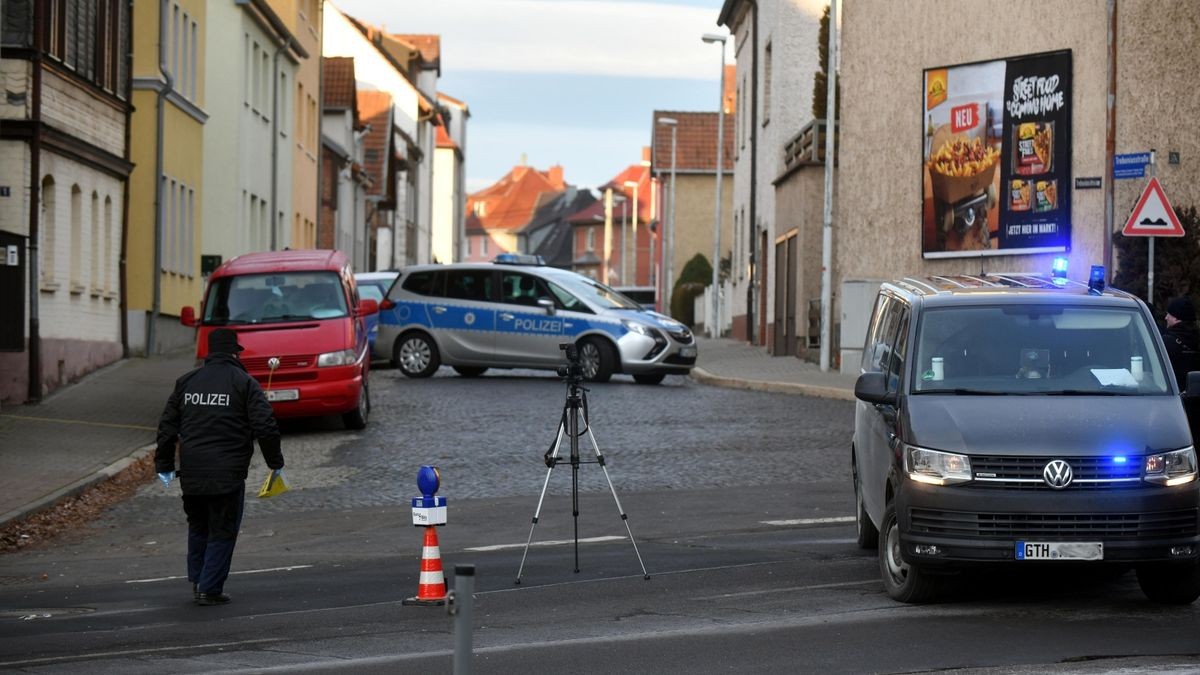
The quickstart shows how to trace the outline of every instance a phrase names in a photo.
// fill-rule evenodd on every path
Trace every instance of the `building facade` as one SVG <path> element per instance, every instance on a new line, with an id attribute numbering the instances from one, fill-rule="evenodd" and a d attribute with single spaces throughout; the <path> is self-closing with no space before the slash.
<path id="1" fill-rule="evenodd" d="M 443 115 L 442 124 L 436 129 L 437 143 L 433 172 L 434 190 L 432 213 L 432 260 L 439 262 L 455 262 L 460 260 L 465 233 L 466 195 L 465 178 L 465 155 L 467 135 L 467 122 L 471 114 L 465 102 L 439 92 L 438 99 Z"/>
<path id="2" fill-rule="evenodd" d="M 132 166 L 128 158 L 130 5 L 122 1 L 72 2 L 64 0 L 41 2 L 10 0 L 4 4 L 1 66 L 7 94 L 0 106 L 0 216 L 0 289 L 4 297 L 0 320 L 0 401 L 6 404 L 40 400 L 43 394 L 123 356 L 120 265 L 126 191 Z"/>

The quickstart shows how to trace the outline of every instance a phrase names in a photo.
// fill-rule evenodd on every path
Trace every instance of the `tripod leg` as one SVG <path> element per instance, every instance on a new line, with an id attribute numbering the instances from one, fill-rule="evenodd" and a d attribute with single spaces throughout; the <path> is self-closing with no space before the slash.
<path id="1" fill-rule="evenodd" d="M 556 462 L 551 462 L 548 468 L 544 483 L 532 521 L 531 526 L 518 571 L 515 584 L 520 584 L 524 565 L 532 539 L 533 533 L 539 519 L 545 496 L 547 491 L 549 479 Z M 560 425 L 556 439 L 554 449 L 550 456 L 553 460 L 557 460 L 565 427 L 566 426 Z"/>
<path id="2" fill-rule="evenodd" d="M 605 460 L 598 446 L 597 442 L 589 424 L 587 428 L 587 432 L 597 458 L 597 462 L 602 469 L 619 513 L 620 517 L 626 528 L 640 566 L 643 572 L 644 578 L 648 580 L 650 576 L 647 572 L 630 527 L 627 516 L 620 502 L 606 466 Z"/>

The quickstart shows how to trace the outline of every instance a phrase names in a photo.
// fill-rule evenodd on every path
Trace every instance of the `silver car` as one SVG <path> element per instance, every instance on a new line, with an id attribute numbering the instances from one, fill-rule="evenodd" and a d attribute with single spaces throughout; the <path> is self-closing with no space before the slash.
<path id="1" fill-rule="evenodd" d="M 489 368 L 525 368 L 555 370 L 564 361 L 559 343 L 572 342 L 578 346 L 586 379 L 604 383 L 615 373 L 629 373 L 640 384 L 658 384 L 669 374 L 687 375 L 697 360 L 697 347 L 692 332 L 684 325 L 664 315 L 649 310 L 607 286 L 573 272 L 547 266 L 481 263 L 415 266 L 404 269 L 381 306 L 377 349 L 390 349 L 393 363 L 408 377 L 429 377 L 442 365 L 448 365 L 464 376 L 478 376 Z"/>

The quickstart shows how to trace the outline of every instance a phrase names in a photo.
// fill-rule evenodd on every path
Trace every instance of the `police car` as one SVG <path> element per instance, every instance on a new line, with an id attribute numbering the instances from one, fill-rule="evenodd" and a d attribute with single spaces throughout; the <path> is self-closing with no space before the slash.
<path id="1" fill-rule="evenodd" d="M 664 315 L 649 310 L 603 284 L 573 272 L 538 264 L 535 260 L 523 257 L 508 262 L 413 266 L 404 269 L 382 304 L 377 345 L 390 346 L 393 364 L 408 377 L 429 377 L 442 365 L 450 365 L 462 376 L 478 376 L 489 368 L 525 368 L 554 370 L 564 362 L 559 343 L 572 342 L 578 346 L 585 378 L 594 382 L 605 382 L 615 373 L 629 373 L 640 384 L 658 384 L 668 375 L 687 375 L 697 360 L 697 346 L 692 332 L 684 325 Z"/>

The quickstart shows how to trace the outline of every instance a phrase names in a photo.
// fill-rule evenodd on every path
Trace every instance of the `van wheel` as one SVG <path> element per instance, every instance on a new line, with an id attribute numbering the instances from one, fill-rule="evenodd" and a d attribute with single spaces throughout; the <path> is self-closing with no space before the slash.
<path id="1" fill-rule="evenodd" d="M 1200 563 L 1194 562 L 1186 564 L 1163 564 L 1138 566 L 1136 572 L 1138 582 L 1145 596 L 1151 601 L 1164 604 L 1185 605 L 1193 603 L 1200 595 Z"/>
<path id="2" fill-rule="evenodd" d="M 365 376 L 360 392 L 358 404 L 355 409 L 343 414 L 342 418 L 343 424 L 347 429 L 354 430 L 360 430 L 366 428 L 370 409 L 369 387 L 365 378 Z"/>
<path id="3" fill-rule="evenodd" d="M 876 549 L 879 544 L 879 533 L 869 516 L 865 511 L 862 495 L 862 490 L 857 470 L 857 466 L 852 453 L 852 473 L 855 493 L 856 513 L 856 525 L 857 545 L 862 549 L 867 550 Z"/>
<path id="4" fill-rule="evenodd" d="M 438 368 L 440 364 L 440 357 L 436 345 L 427 333 L 416 331 L 401 336 L 394 345 L 392 362 L 406 376 L 412 378 L 425 378 L 431 376 Z"/>
<path id="5" fill-rule="evenodd" d="M 484 367 L 462 366 L 454 366 L 453 368 L 461 377 L 472 378 L 477 377 L 486 372 L 488 368 Z"/>
<path id="6" fill-rule="evenodd" d="M 613 348 L 608 342 L 598 339 L 586 339 L 579 345 L 579 354 L 584 378 L 591 382 L 603 383 L 609 381 L 614 370 L 616 357 Z"/>
<path id="7" fill-rule="evenodd" d="M 940 580 L 917 567 L 912 566 L 904 560 L 901 554 L 900 536 L 894 500 L 886 506 L 878 541 L 878 556 L 881 573 L 888 595 L 895 600 L 906 603 L 925 603 L 934 600 L 940 588 Z"/>
<path id="8" fill-rule="evenodd" d="M 665 378 L 665 374 L 634 374 L 633 377 L 638 384 L 651 385 L 656 385 L 661 383 Z"/>

